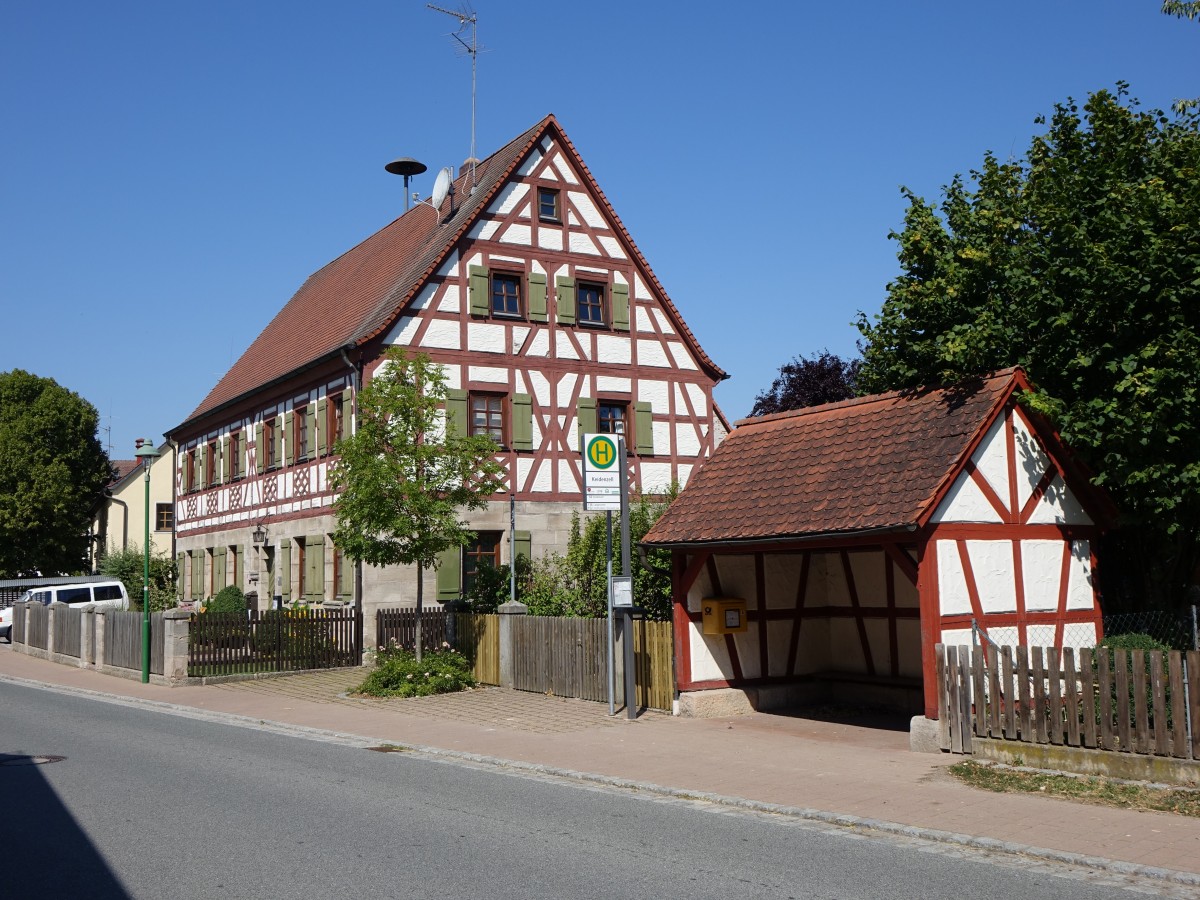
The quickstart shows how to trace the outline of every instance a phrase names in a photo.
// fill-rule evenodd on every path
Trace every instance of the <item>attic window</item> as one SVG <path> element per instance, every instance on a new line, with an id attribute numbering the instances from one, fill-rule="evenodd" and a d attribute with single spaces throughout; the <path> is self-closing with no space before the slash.
<path id="1" fill-rule="evenodd" d="M 538 214 L 540 221 L 557 222 L 561 221 L 559 205 L 559 190 L 547 188 L 538 188 Z"/>

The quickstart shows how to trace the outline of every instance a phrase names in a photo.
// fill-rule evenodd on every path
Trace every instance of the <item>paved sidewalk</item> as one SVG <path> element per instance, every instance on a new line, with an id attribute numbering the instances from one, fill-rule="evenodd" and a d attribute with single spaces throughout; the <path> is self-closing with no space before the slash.
<path id="1" fill-rule="evenodd" d="M 1200 819 L 1085 805 L 1049 797 L 987 793 L 960 784 L 943 770 L 957 758 L 909 752 L 905 732 L 764 714 L 717 720 L 681 719 L 650 711 L 635 721 L 609 717 L 604 704 L 490 688 L 429 698 L 382 700 L 348 697 L 346 692 L 361 680 L 365 670 L 340 670 L 210 686 L 167 688 L 34 659 L 0 644 L 0 679 L 24 680 L 359 736 L 367 740 L 490 758 L 677 793 L 751 802 L 756 807 L 787 807 L 790 814 L 1089 865 L 1115 872 L 1139 872 L 1194 885 L 1200 897 Z"/>

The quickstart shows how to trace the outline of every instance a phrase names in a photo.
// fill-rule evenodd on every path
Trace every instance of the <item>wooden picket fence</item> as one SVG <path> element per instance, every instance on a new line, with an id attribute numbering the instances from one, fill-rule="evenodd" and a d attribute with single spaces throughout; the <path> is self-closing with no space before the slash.
<path id="1" fill-rule="evenodd" d="M 189 631 L 188 675 L 193 677 L 291 671 L 352 666 L 359 665 L 361 655 L 358 645 L 358 612 L 352 609 L 333 610 L 286 609 L 261 612 L 252 609 L 246 613 L 196 613 L 191 616 Z"/>
<path id="2" fill-rule="evenodd" d="M 378 646 L 385 647 L 394 642 L 402 647 L 413 649 L 416 643 L 416 626 L 418 617 L 415 608 L 377 609 L 376 616 L 376 640 Z M 437 649 L 447 640 L 447 613 L 439 607 L 423 610 L 421 615 L 422 647 L 425 651 Z"/>
<path id="3" fill-rule="evenodd" d="M 1053 648 L 944 646 L 935 647 L 938 687 L 939 736 L 942 749 L 955 753 L 972 753 L 972 737 L 1200 760 L 1200 652 L 1124 650 L 1105 648 Z"/>

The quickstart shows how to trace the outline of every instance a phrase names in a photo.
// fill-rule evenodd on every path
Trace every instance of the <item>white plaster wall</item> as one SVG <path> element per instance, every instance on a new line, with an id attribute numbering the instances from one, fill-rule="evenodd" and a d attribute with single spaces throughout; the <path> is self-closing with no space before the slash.
<path id="1" fill-rule="evenodd" d="M 469 380 L 474 381 L 507 385 L 508 381 L 508 369 L 496 367 L 469 366 Z"/>
<path id="2" fill-rule="evenodd" d="M 421 343 L 422 348 L 451 349 L 455 350 L 460 349 L 461 345 L 459 323 L 454 321 L 433 319 L 429 323 Z"/>
<path id="3" fill-rule="evenodd" d="M 593 229 L 600 230 L 607 230 L 607 223 L 592 202 L 590 197 L 583 192 L 571 191 L 567 193 L 571 203 L 575 209 L 582 217 L 584 222 Z"/>
<path id="4" fill-rule="evenodd" d="M 565 492 L 572 492 L 580 490 L 574 474 L 575 470 L 574 465 L 571 461 L 563 460 L 558 460 L 558 470 L 559 490 Z"/>
<path id="5" fill-rule="evenodd" d="M 676 452 L 683 456 L 698 456 L 701 449 L 700 441 L 695 428 L 691 422 L 683 422 L 676 425 Z"/>
<path id="6" fill-rule="evenodd" d="M 947 629 L 943 631 L 939 642 L 947 646 L 972 646 L 972 631 L 969 629 Z"/>
<path id="7" fill-rule="evenodd" d="M 598 362 L 621 365 L 629 365 L 632 359 L 631 354 L 631 342 L 629 338 L 605 334 L 596 334 Z"/>
<path id="8" fill-rule="evenodd" d="M 667 345 L 670 350 L 671 355 L 677 367 L 684 370 L 697 370 L 698 366 L 693 359 L 689 350 L 680 342 L 671 342 Z"/>
<path id="9" fill-rule="evenodd" d="M 418 319 L 413 316 L 401 316 L 385 337 L 385 344 L 407 346 L 411 344 L 419 323 Z"/>
<path id="10" fill-rule="evenodd" d="M 1049 459 L 1039 442 L 1026 425 L 1022 415 L 1018 411 L 1013 417 L 1016 459 L 1018 508 L 1022 508 L 1049 467 Z"/>
<path id="11" fill-rule="evenodd" d="M 802 568 L 802 557 L 798 554 L 767 554 L 764 559 L 764 570 L 766 589 L 766 604 L 768 609 L 795 609 L 797 592 Z"/>
<path id="12" fill-rule="evenodd" d="M 971 614 L 972 610 L 957 546 L 954 541 L 936 541 L 937 567 L 939 606 L 941 615 Z"/>
<path id="13" fill-rule="evenodd" d="M 484 323 L 470 322 L 468 326 L 468 351 L 484 353 L 506 353 L 506 330 L 504 326 Z"/>
<path id="14" fill-rule="evenodd" d="M 754 608 L 756 591 L 754 560 L 752 556 L 737 555 L 739 556 L 714 556 L 722 592 L 721 597 L 746 600 L 749 609 Z"/>
<path id="15" fill-rule="evenodd" d="M 1029 520 L 1033 524 L 1091 524 L 1091 520 L 1073 493 L 1066 486 L 1060 477 L 1056 473 L 1046 492 L 1038 502 Z"/>
<path id="16" fill-rule="evenodd" d="M 698 624 L 689 622 L 688 629 L 691 654 L 691 681 L 728 680 L 732 675 L 732 668 L 723 637 L 719 641 L 707 639 Z"/>
<path id="17" fill-rule="evenodd" d="M 654 444 L 655 448 L 659 448 L 659 452 L 663 452 L 671 446 L 673 428 L 670 422 L 662 421 L 654 421 L 652 425 Z"/>
<path id="18" fill-rule="evenodd" d="M 551 395 L 550 385 L 547 379 L 541 372 L 533 371 L 528 373 L 528 382 L 527 386 L 530 394 L 534 397 L 538 405 L 545 406 L 550 403 Z"/>
<path id="19" fill-rule="evenodd" d="M 1027 645 L 1031 647 L 1048 647 L 1054 645 L 1055 631 L 1055 625 L 1028 625 L 1026 630 L 1027 636 Z"/>
<path id="20" fill-rule="evenodd" d="M 571 231 L 569 235 L 569 240 L 568 244 L 570 252 L 597 256 L 601 255 L 599 250 L 591 239 L 587 234 L 577 231 Z"/>
<path id="21" fill-rule="evenodd" d="M 1016 612 L 1016 600 L 1012 545 L 1010 541 L 974 541 L 965 542 L 973 571 L 976 588 L 979 595 L 981 610 L 985 613 Z"/>
<path id="22" fill-rule="evenodd" d="M 1073 541 L 1071 547 L 1071 555 L 1067 599 L 1067 608 L 1071 610 L 1092 609 L 1095 603 L 1091 572 L 1090 543 L 1086 541 Z"/>
<path id="23" fill-rule="evenodd" d="M 581 376 L 571 373 L 567 373 L 561 377 L 557 384 L 556 393 L 556 405 L 561 409 L 569 408 L 572 404 L 572 397 L 577 379 Z M 581 391 L 580 396 L 588 396 L 586 389 Z"/>
<path id="24" fill-rule="evenodd" d="M 1008 455 L 1005 436 L 1005 417 L 1000 417 L 992 424 L 980 445 L 972 456 L 972 460 L 995 493 L 1007 504 L 1009 495 L 1008 472 Z"/>
<path id="25" fill-rule="evenodd" d="M 958 477 L 950 490 L 940 503 L 932 518 L 933 522 L 958 522 L 997 523 L 1001 520 L 978 486 L 973 481 L 967 473 L 963 472 Z"/>
<path id="26" fill-rule="evenodd" d="M 542 249 L 557 251 L 563 251 L 563 236 L 562 231 L 557 228 L 549 227 L 538 227 L 538 246 Z"/>
<path id="27" fill-rule="evenodd" d="M 576 351 L 574 346 L 566 333 L 559 332 L 555 332 L 555 354 L 558 358 L 567 359 L 579 359 L 579 355 Z M 584 351 L 586 354 L 586 344 L 584 344 Z"/>
<path id="28" fill-rule="evenodd" d="M 492 203 L 488 212 L 494 215 L 505 216 L 516 208 L 517 204 L 526 198 L 529 192 L 529 185 L 523 182 L 514 181 L 507 183 Z"/>
<path id="29" fill-rule="evenodd" d="M 532 231 L 529 225 L 515 223 L 511 223 L 503 230 L 498 239 L 501 243 L 529 246 L 532 244 Z"/>
<path id="30" fill-rule="evenodd" d="M 1024 540 L 1020 544 L 1026 611 L 1047 611 L 1057 609 L 1063 547 L 1063 542 L 1056 540 Z"/>
<path id="31" fill-rule="evenodd" d="M 673 335 L 676 333 L 667 315 L 659 307 L 654 307 L 653 310 L 654 317 L 660 331 L 666 335 Z"/>
<path id="32" fill-rule="evenodd" d="M 654 328 L 650 310 L 642 306 L 631 303 L 631 307 L 630 312 L 632 329 L 637 332 L 648 333 L 654 333 Z"/>
<path id="33" fill-rule="evenodd" d="M 644 380 L 639 380 L 637 400 L 650 403 L 655 411 L 665 413 L 670 410 L 670 396 L 668 384 L 664 381 Z"/>
<path id="34" fill-rule="evenodd" d="M 881 552 L 857 552 L 849 554 L 851 569 L 859 602 L 862 607 L 887 607 L 886 565 L 887 561 L 885 555 Z"/>
<path id="35" fill-rule="evenodd" d="M 631 379 L 624 377 L 620 377 L 604 375 L 599 375 L 596 380 L 596 384 L 598 392 L 631 392 L 632 388 Z"/>
<path id="36" fill-rule="evenodd" d="M 609 257 L 617 259 L 625 259 L 626 256 L 616 238 L 601 234 L 598 238 L 603 249 Z"/>
<path id="37" fill-rule="evenodd" d="M 652 340 L 639 340 L 637 342 L 637 351 L 640 364 L 648 366 L 668 368 L 672 365 L 658 341 Z"/>
<path id="38" fill-rule="evenodd" d="M 660 463 L 642 462 L 641 467 L 641 488 L 644 492 L 653 493 L 665 491 L 670 485 L 672 481 L 671 465 L 667 463 Z"/>
<path id="39" fill-rule="evenodd" d="M 438 307 L 440 311 L 448 313 L 456 313 L 460 311 L 460 293 L 457 284 L 447 284 L 444 289 L 443 295 Z"/>

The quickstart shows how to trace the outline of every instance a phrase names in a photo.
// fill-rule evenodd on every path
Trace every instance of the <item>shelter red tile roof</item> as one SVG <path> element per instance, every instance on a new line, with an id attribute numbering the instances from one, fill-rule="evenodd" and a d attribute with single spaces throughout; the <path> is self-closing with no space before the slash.
<path id="1" fill-rule="evenodd" d="M 603 200 L 613 217 L 615 227 L 664 299 L 669 314 L 695 349 L 701 361 L 718 378 L 728 377 L 705 354 L 669 299 L 554 116 L 549 115 L 476 166 L 476 190 L 470 191 L 469 174 L 460 175 L 453 187 L 454 212 L 445 219 L 429 206 L 418 205 L 309 277 L 301 287 L 179 428 L 264 386 L 375 337 L 388 328 L 454 248 L 528 154 L 548 131 L 568 149 L 586 182 Z"/>
<path id="2" fill-rule="evenodd" d="M 1009 369 L 968 385 L 939 389 L 887 393 L 740 421 L 645 538 L 647 544 L 671 545 L 752 541 L 909 528 L 921 523 L 973 450 L 976 440 L 1015 388 L 1029 385 L 1018 370 Z"/>
<path id="3" fill-rule="evenodd" d="M 130 460 L 111 460 L 112 465 L 116 471 L 115 477 L 111 480 L 110 484 L 116 484 L 123 480 L 140 467 L 141 463 L 141 459 L 134 459 Z"/>

